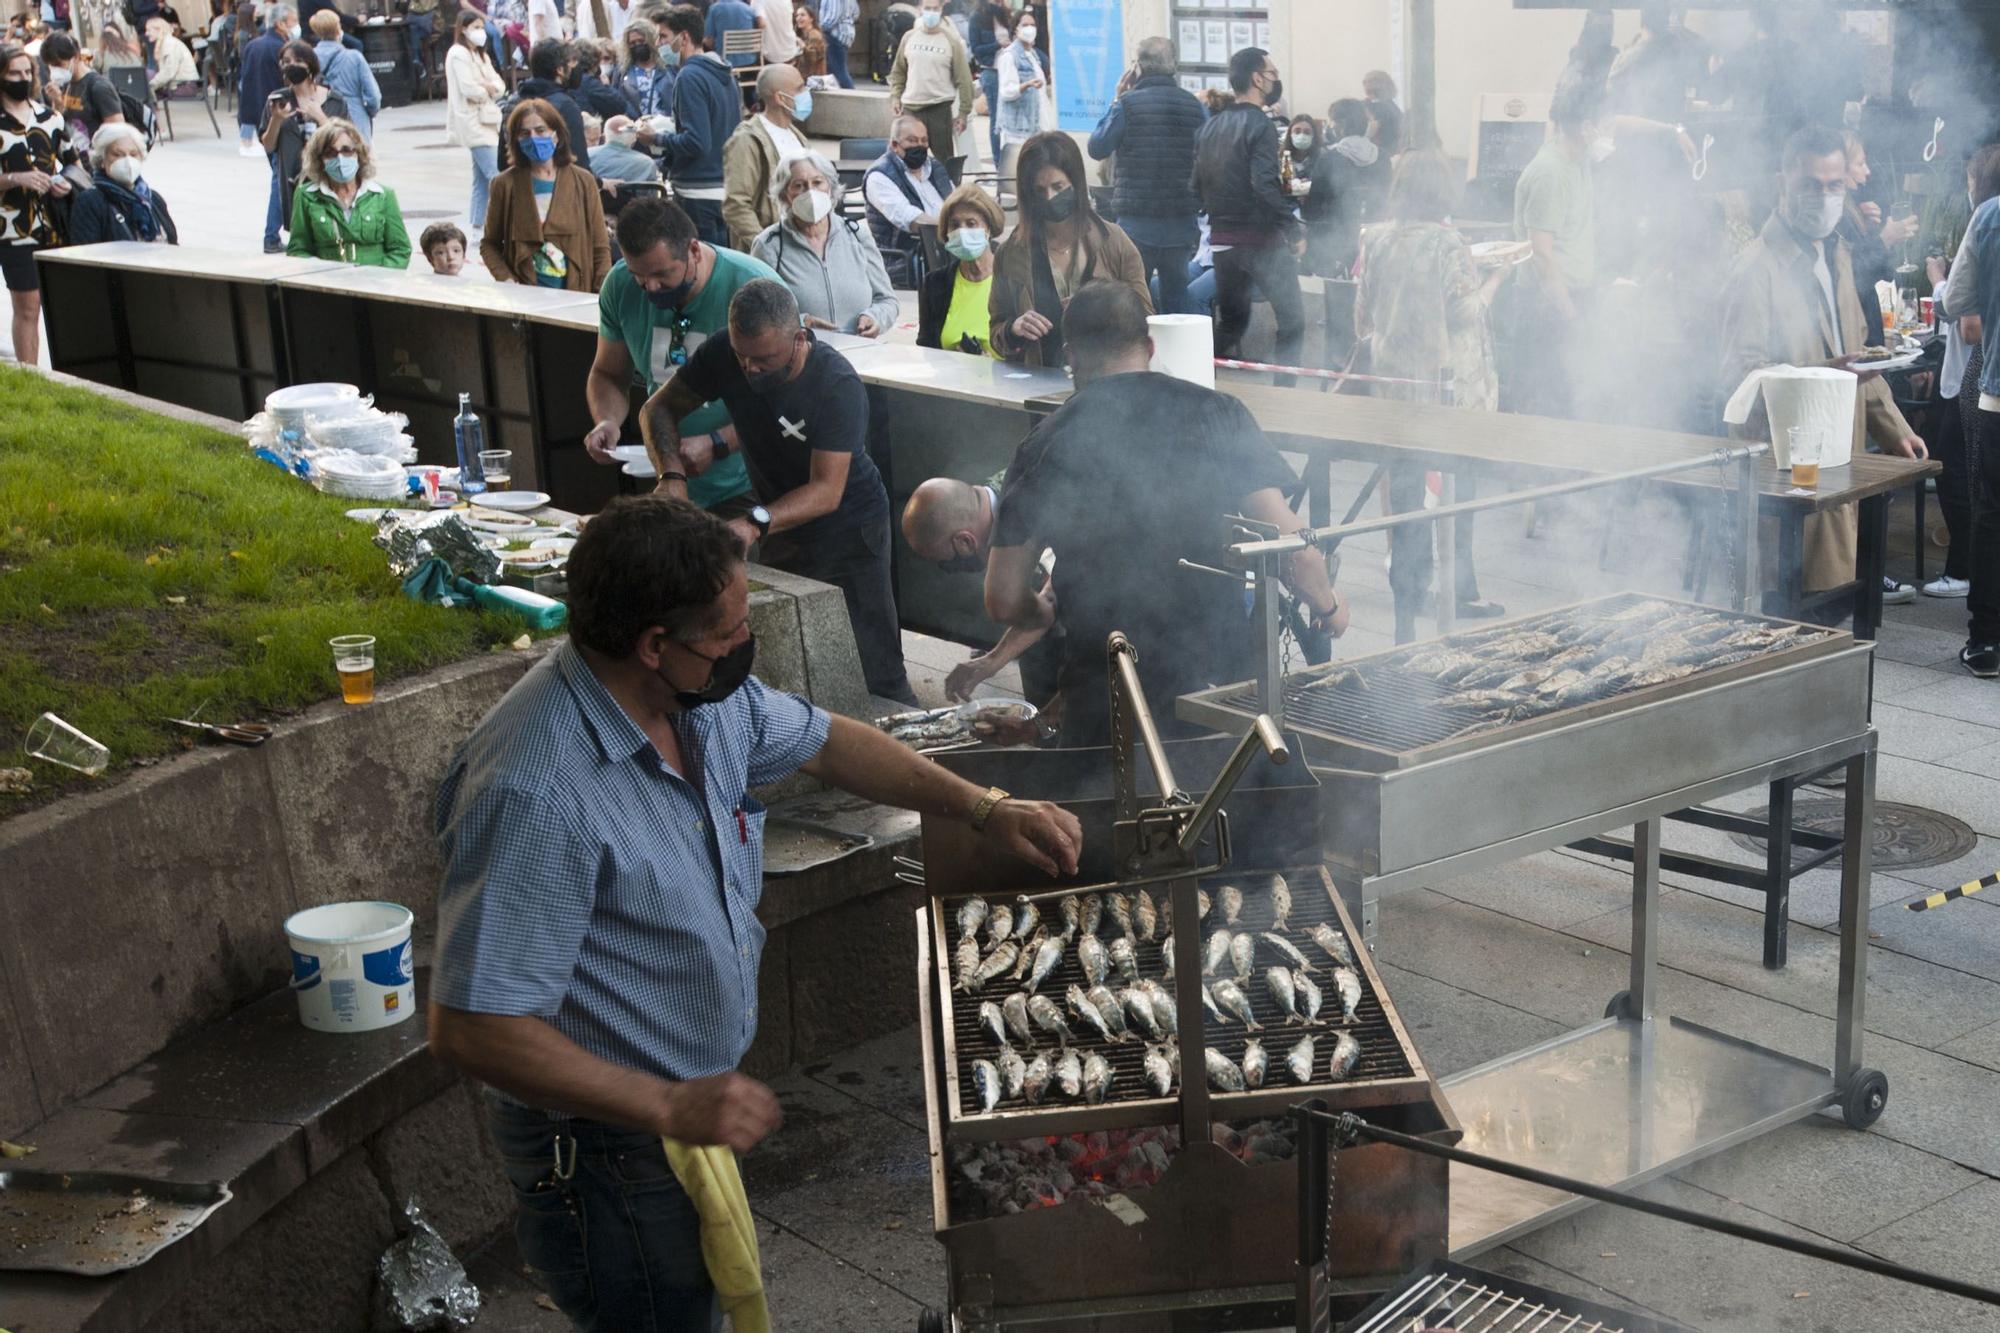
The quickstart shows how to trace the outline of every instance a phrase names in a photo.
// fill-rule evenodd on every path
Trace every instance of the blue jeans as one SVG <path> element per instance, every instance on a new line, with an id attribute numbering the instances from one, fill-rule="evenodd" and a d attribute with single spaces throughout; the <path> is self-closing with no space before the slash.
<path id="1" fill-rule="evenodd" d="M 1215 291 L 1214 270 L 1189 262 L 1186 268 L 1182 289 L 1182 308 L 1178 313 L 1211 315 Z M 1173 313 L 1163 303 L 1164 294 L 1161 274 L 1156 274 L 1149 284 L 1156 312 Z"/>
<path id="2" fill-rule="evenodd" d="M 997 173 L 1001 159 L 1001 149 L 998 125 L 998 112 L 999 90 L 997 68 L 982 69 L 978 77 L 980 85 L 988 110 L 990 154 L 989 161 Z"/>
<path id="3" fill-rule="evenodd" d="M 474 227 L 483 228 L 489 197 L 490 182 L 497 170 L 497 146 L 478 146 L 470 149 L 473 172 L 472 192 L 469 210 L 470 221 Z"/>
<path id="4" fill-rule="evenodd" d="M 848 57 L 849 45 L 827 34 L 826 39 L 827 52 L 826 61 L 828 73 L 834 77 L 840 88 L 852 90 L 855 86 L 848 65 Z"/>
<path id="5" fill-rule="evenodd" d="M 489 1124 L 516 1199 L 515 1234 L 524 1259 L 545 1285 L 549 1296 L 581 1333 L 711 1333 L 719 1313 L 701 1252 L 699 1214 L 674 1175 L 658 1137 L 582 1119 L 557 1121 L 488 1092 L 486 1099 Z"/>
<path id="6" fill-rule="evenodd" d="M 283 186 L 280 177 L 279 161 L 276 154 L 266 153 L 270 169 L 270 184 L 264 240 L 267 247 L 277 244 L 281 239 L 280 233 L 288 221 L 283 214 Z"/>
<path id="7" fill-rule="evenodd" d="M 1154 292 L 1155 312 L 1162 314 L 1186 313 L 1187 283 L 1194 246 L 1188 245 L 1157 247 L 1134 243 L 1142 261 L 1142 271 L 1149 276 L 1149 284 Z"/>
<path id="8" fill-rule="evenodd" d="M 679 198 L 675 201 L 694 224 L 700 240 L 707 244 L 726 248 L 730 246 L 729 231 L 723 219 L 721 201 Z"/>
<path id="9" fill-rule="evenodd" d="M 405 15 L 407 45 L 412 69 L 420 84 L 424 73 L 423 54 L 423 43 L 434 30 L 433 14 L 412 12 Z"/>

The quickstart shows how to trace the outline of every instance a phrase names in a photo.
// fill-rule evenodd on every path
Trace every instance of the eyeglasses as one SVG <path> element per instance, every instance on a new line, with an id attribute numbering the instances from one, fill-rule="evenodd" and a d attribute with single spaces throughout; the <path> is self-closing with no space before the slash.
<path id="1" fill-rule="evenodd" d="M 329 149 L 325 156 L 352 159 L 358 158 L 358 151 L 352 147 Z"/>

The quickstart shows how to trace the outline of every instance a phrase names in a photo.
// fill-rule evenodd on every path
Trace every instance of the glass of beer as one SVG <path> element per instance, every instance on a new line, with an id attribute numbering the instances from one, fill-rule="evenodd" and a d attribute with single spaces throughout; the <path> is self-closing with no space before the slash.
<path id="1" fill-rule="evenodd" d="M 483 474 L 489 488 L 495 490 L 506 490 L 511 480 L 511 450 L 480 450 L 479 457 Z"/>
<path id="2" fill-rule="evenodd" d="M 1801 489 L 1816 489 L 1820 470 L 1821 446 L 1821 431 L 1808 427 L 1792 427 L 1787 430 L 1790 478 L 1794 486 Z"/>
<path id="3" fill-rule="evenodd" d="M 330 642 L 344 702 L 351 705 L 371 703 L 374 698 L 374 650 L 376 641 L 373 636 L 352 635 L 333 638 Z"/>

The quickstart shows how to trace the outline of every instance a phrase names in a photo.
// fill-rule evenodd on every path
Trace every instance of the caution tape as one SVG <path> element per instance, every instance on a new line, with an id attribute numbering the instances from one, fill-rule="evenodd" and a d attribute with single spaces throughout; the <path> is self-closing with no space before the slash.
<path id="1" fill-rule="evenodd" d="M 1906 904 L 1908 911 L 1919 912 L 1942 906 L 1950 901 L 1975 894 L 2000 884 L 2000 871 L 1984 877 L 1931 895 L 1923 899 Z"/>
<path id="2" fill-rule="evenodd" d="M 1340 370 L 1283 365 L 1217 357 L 1213 363 L 1219 368 L 1252 371 L 1346 382 L 1405 385 L 1437 389 L 1437 382 L 1405 378 L 1369 375 Z"/>

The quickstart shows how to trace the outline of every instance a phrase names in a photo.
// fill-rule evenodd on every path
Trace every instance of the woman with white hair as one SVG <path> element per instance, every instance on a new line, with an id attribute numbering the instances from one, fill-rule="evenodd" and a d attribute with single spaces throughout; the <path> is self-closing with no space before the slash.
<path id="1" fill-rule="evenodd" d="M 142 174 L 147 154 L 142 132 L 130 124 L 106 124 L 92 137 L 89 155 L 95 189 L 79 192 L 72 207 L 69 240 L 74 244 L 119 241 L 178 244 L 177 231 L 163 197 L 153 190 Z"/>
<path id="2" fill-rule="evenodd" d="M 294 198 L 287 253 L 292 256 L 398 269 L 406 268 L 413 251 L 395 194 L 375 180 L 370 145 L 349 120 L 332 119 L 313 133 L 302 154 L 301 176 Z"/>
<path id="3" fill-rule="evenodd" d="M 899 310 L 880 250 L 867 228 L 835 214 L 840 186 L 836 166 L 816 151 L 786 153 L 772 173 L 770 192 L 780 219 L 760 233 L 750 247 L 752 256 L 770 266 L 795 295 L 806 326 L 880 338 L 897 319 Z"/>

